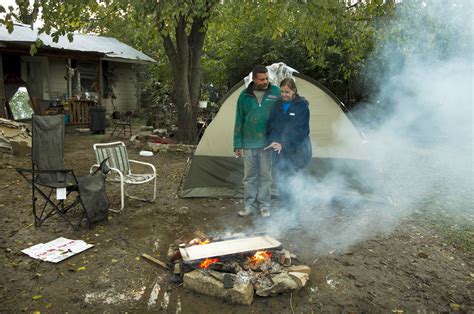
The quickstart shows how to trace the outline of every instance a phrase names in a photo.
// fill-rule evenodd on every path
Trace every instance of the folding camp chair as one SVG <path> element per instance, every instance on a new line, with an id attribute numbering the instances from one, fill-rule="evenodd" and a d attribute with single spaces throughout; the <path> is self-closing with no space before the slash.
<path id="1" fill-rule="evenodd" d="M 105 192 L 105 179 L 102 173 L 95 173 L 91 176 L 81 178 L 76 176 L 73 170 L 64 168 L 64 115 L 44 116 L 32 115 L 32 169 L 19 168 L 15 169 L 31 184 L 32 192 L 32 207 L 35 220 L 35 226 L 39 227 L 49 218 L 55 215 L 59 215 L 74 228 L 77 229 L 85 218 L 88 228 L 93 223 L 108 218 L 95 216 L 96 212 L 106 213 L 109 205 Z M 77 224 L 73 224 L 67 215 L 69 211 L 75 207 L 79 208 L 80 217 Z M 73 191 L 77 196 L 71 201 L 66 200 Z M 99 169 L 104 169 L 105 162 Z M 56 199 L 52 196 L 56 191 Z M 90 220 L 94 216 L 95 221 Z"/>
<path id="2" fill-rule="evenodd" d="M 121 212 L 124 207 L 124 201 L 125 195 L 130 198 L 151 202 L 155 201 L 156 195 L 156 167 L 150 163 L 129 159 L 126 147 L 124 143 L 120 141 L 116 142 L 95 144 L 93 146 L 96 156 L 97 165 L 95 164 L 91 167 L 90 172 L 97 168 L 104 159 L 109 158 L 106 163 L 112 172 L 111 175 L 106 180 L 120 183 L 121 195 L 121 206 L 120 210 L 110 209 L 108 210 L 115 212 Z M 147 199 L 129 195 L 124 185 L 137 185 L 144 184 L 153 180 L 154 181 L 153 190 L 153 197 Z M 144 165 L 151 168 L 151 173 L 138 174 L 132 173 L 130 163 Z"/>
<path id="3" fill-rule="evenodd" d="M 113 135 L 119 136 L 123 133 L 125 137 L 128 130 L 129 133 L 131 137 L 132 133 L 131 124 L 131 119 L 133 115 L 133 111 L 127 111 L 124 116 L 117 120 L 118 121 L 113 121 L 114 127 L 110 135 L 111 136 L 115 136 Z"/>

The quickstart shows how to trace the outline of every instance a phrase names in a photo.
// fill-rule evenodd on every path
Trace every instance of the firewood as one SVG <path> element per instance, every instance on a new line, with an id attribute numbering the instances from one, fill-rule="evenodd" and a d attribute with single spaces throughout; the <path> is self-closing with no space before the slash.
<path id="1" fill-rule="evenodd" d="M 144 258 L 162 267 L 167 270 L 169 270 L 169 268 L 166 263 L 163 262 L 147 254 L 143 253 L 142 256 Z"/>

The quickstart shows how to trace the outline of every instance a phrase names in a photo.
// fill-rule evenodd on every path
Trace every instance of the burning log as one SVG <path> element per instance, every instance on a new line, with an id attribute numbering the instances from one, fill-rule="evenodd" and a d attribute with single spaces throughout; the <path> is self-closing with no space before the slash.
<path id="1" fill-rule="evenodd" d="M 238 263 L 236 262 L 215 262 L 217 263 L 213 263 L 208 267 L 211 269 L 219 272 L 230 273 L 235 274 L 242 270 L 242 269 Z"/>
<path id="2" fill-rule="evenodd" d="M 269 251 L 257 251 L 255 254 L 247 258 L 246 262 L 244 265 L 244 269 L 248 270 L 249 269 L 253 270 L 254 271 L 264 271 L 271 270 L 272 266 L 272 253 Z"/>
<path id="3" fill-rule="evenodd" d="M 202 262 L 200 263 L 198 267 L 201 268 L 209 268 L 211 264 L 212 264 L 216 263 L 220 261 L 218 258 L 207 258 Z"/>

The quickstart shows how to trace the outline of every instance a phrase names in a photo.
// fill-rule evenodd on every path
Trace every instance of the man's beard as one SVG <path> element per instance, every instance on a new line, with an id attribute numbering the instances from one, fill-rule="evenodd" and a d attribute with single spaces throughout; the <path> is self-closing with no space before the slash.
<path id="1" fill-rule="evenodd" d="M 261 84 L 259 85 L 255 84 L 254 87 L 255 90 L 266 90 L 268 86 L 268 84 Z"/>

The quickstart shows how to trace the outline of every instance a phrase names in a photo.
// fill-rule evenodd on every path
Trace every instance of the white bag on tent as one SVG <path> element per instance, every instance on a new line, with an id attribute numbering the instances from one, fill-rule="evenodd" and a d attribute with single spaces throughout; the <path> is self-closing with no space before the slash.
<path id="1" fill-rule="evenodd" d="M 285 78 L 289 77 L 293 77 L 293 73 L 298 71 L 288 66 L 285 63 L 281 62 L 279 63 L 275 63 L 269 66 L 267 66 L 269 76 L 269 80 L 271 84 L 279 86 L 279 83 Z M 244 83 L 246 87 L 249 85 L 252 80 L 252 72 L 250 72 L 244 79 Z"/>

